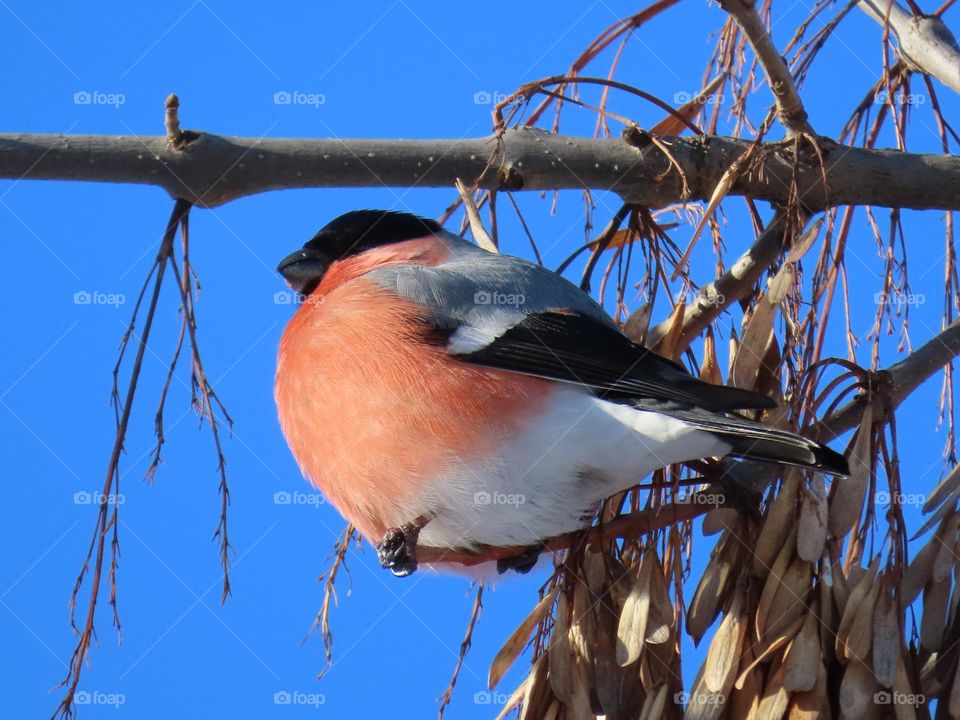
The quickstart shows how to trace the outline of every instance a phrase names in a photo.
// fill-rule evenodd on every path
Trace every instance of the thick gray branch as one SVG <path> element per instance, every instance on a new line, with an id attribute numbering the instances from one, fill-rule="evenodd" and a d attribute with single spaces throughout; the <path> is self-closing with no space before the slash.
<path id="1" fill-rule="evenodd" d="M 890 27 L 898 39 L 901 56 L 909 66 L 938 79 L 956 92 L 960 92 L 960 49 L 953 34 L 941 19 L 933 16 L 915 17 L 893 0 L 861 0 L 858 4 L 861 9 L 883 26 L 889 17 Z"/>
<path id="2" fill-rule="evenodd" d="M 875 418 L 882 413 L 884 401 L 888 403 L 891 410 L 895 409 L 920 385 L 960 354 L 960 320 L 957 320 L 907 357 L 877 375 L 883 387 L 871 396 L 875 407 Z M 818 426 L 820 440 L 828 441 L 858 425 L 868 401 L 867 395 L 861 395 L 826 417 Z"/>
<path id="3" fill-rule="evenodd" d="M 216 206 L 237 198 L 268 190 L 314 187 L 453 187 L 456 179 L 476 180 L 485 188 L 542 190 L 584 188 L 613 190 L 627 202 L 655 208 L 686 200 L 707 199 L 729 166 L 747 150 L 749 142 L 725 137 L 663 138 L 689 183 L 690 194 L 684 197 L 681 176 L 660 149 L 652 144 L 637 150 L 618 139 L 591 139 L 554 135 L 533 129 L 507 131 L 499 142 L 491 138 L 452 140 L 282 139 L 231 138 L 201 133 L 180 150 L 170 147 L 165 137 L 0 134 L 0 178 L 50 179 L 152 184 L 201 206 Z M 820 138 L 826 164 L 827 188 L 815 157 L 805 158 L 795 179 L 801 201 L 811 211 L 845 203 L 919 209 L 960 209 L 960 158 L 848 147 Z M 789 202 L 794 160 L 788 145 L 769 143 L 760 150 L 760 164 L 735 182 L 731 193 L 782 204 Z"/>

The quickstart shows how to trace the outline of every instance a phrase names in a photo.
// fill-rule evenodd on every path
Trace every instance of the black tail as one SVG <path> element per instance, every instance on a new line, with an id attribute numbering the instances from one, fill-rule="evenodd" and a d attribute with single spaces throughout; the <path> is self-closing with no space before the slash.
<path id="1" fill-rule="evenodd" d="M 738 417 L 730 417 L 696 409 L 648 408 L 638 405 L 638 409 L 650 409 L 676 418 L 691 426 L 710 432 L 732 446 L 730 455 L 741 458 L 796 466 L 813 469 L 835 475 L 849 476 L 848 462 L 844 456 L 828 447 L 799 435 Z"/>

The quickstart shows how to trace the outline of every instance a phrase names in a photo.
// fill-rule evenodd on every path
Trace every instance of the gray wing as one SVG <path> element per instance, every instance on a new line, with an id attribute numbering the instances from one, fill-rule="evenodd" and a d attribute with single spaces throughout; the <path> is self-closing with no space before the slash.
<path id="1" fill-rule="evenodd" d="M 437 267 L 393 266 L 373 270 L 366 276 L 425 309 L 425 315 L 435 331 L 431 336 L 445 338 L 447 351 L 462 361 L 579 385 L 602 397 L 626 400 L 640 398 L 671 400 L 714 411 L 774 406 L 768 397 L 747 391 L 705 383 L 690 375 L 683 367 L 627 339 L 593 299 L 562 277 L 542 267 L 514 257 L 456 246 L 452 259 Z"/>

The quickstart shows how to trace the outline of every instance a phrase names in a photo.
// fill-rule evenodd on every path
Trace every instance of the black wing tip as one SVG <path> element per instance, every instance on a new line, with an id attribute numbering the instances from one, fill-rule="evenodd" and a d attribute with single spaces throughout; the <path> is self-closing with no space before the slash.
<path id="1" fill-rule="evenodd" d="M 824 445 L 818 444 L 813 449 L 815 460 L 814 468 L 823 472 L 839 476 L 847 477 L 850 473 L 849 468 L 849 464 L 845 456 Z"/>

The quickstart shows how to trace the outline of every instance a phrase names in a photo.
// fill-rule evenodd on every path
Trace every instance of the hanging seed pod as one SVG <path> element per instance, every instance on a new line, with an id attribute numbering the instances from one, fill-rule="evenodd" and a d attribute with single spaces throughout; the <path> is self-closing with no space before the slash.
<path id="1" fill-rule="evenodd" d="M 697 645 L 716 617 L 724 594 L 729 585 L 732 572 L 736 564 L 736 548 L 728 532 L 721 537 L 701 578 L 689 607 L 686 625 L 687 632 Z"/>
<path id="2" fill-rule="evenodd" d="M 918 696 L 913 693 L 912 687 L 905 668 L 903 656 L 901 655 L 897 666 L 897 670 L 892 689 L 898 700 L 894 705 L 895 713 L 898 720 L 917 720 L 916 704 L 910 700 L 917 700 Z M 877 699 L 885 699 L 882 693 Z"/>
<path id="3" fill-rule="evenodd" d="M 550 706 L 555 700 L 550 692 L 550 686 L 547 676 L 547 655 L 541 655 L 534 663 L 531 670 L 519 717 L 519 720 L 531 720 L 543 718 Z"/>
<path id="4" fill-rule="evenodd" d="M 841 482 L 833 483 L 832 488 L 833 492 L 829 504 L 829 520 L 828 525 L 830 533 L 834 538 L 841 538 L 848 533 L 861 514 L 871 471 L 872 454 L 871 450 L 872 432 L 872 406 L 867 404 L 857 434 L 852 442 L 848 457 L 850 475 Z"/>
<path id="5" fill-rule="evenodd" d="M 488 686 L 493 691 L 505 673 L 521 653 L 526 645 L 534 629 L 546 615 L 549 611 L 556 597 L 558 589 L 554 588 L 538 603 L 530 614 L 511 635 L 498 652 L 491 665 L 488 677 Z"/>
<path id="6" fill-rule="evenodd" d="M 652 313 L 653 303 L 647 302 L 642 305 L 629 316 L 623 328 L 623 333 L 632 341 L 643 346 L 647 333 Z"/>
<path id="7" fill-rule="evenodd" d="M 786 539 L 767 576 L 756 611 L 755 626 L 758 640 L 762 640 L 765 634 L 772 606 L 794 554 L 797 526 L 793 525 L 789 531 Z"/>
<path id="8" fill-rule="evenodd" d="M 839 694 L 839 705 L 844 717 L 850 720 L 859 720 L 879 715 L 878 707 L 875 701 L 875 696 L 879 689 L 877 682 L 870 669 L 858 661 L 852 661 L 845 667 Z"/>
<path id="9" fill-rule="evenodd" d="M 681 296 L 680 302 L 677 303 L 669 319 L 666 331 L 655 344 L 654 351 L 662 356 L 673 360 L 677 360 L 682 349 L 678 345 L 682 332 L 685 309 L 685 299 Z"/>
<path id="10" fill-rule="evenodd" d="M 732 689 L 737 673 L 743 640 L 746 631 L 747 619 L 742 610 L 744 589 L 741 585 L 734 592 L 732 602 L 717 630 L 712 641 L 704 664 L 703 683 L 710 692 L 725 696 Z"/>
<path id="11" fill-rule="evenodd" d="M 801 472 L 795 468 L 789 468 L 785 470 L 781 489 L 772 502 L 754 548 L 753 575 L 757 577 L 766 577 L 789 536 L 794 525 L 798 491 L 801 479 Z"/>
<path id="12" fill-rule="evenodd" d="M 758 717 L 767 720 L 778 720 L 784 716 L 788 707 L 790 696 L 783 686 L 784 676 L 784 668 L 781 662 L 775 662 L 768 677 L 757 713 Z"/>
<path id="13" fill-rule="evenodd" d="M 934 582 L 939 582 L 950 576 L 957 558 L 954 551 L 958 526 L 960 526 L 960 514 L 954 513 L 945 521 L 942 534 L 938 531 L 940 538 L 940 545 L 933 563 L 932 578 Z"/>
<path id="14" fill-rule="evenodd" d="M 745 321 L 741 343 L 733 364 L 730 376 L 730 386 L 752 391 L 755 387 L 759 368 L 765 351 L 772 335 L 777 306 L 768 301 L 768 296 L 764 295 L 757 300 L 749 317 Z"/>
<path id="15" fill-rule="evenodd" d="M 845 660 L 856 660 L 861 663 L 868 664 L 868 657 L 872 644 L 874 623 L 873 623 L 875 606 L 882 586 L 880 582 L 875 581 L 871 585 L 863 599 L 855 609 L 846 635 L 837 635 L 843 639 L 842 645 L 838 639 L 837 655 L 841 662 Z"/>
<path id="16" fill-rule="evenodd" d="M 936 487 L 928 497 L 923 506 L 921 511 L 925 514 L 929 514 L 944 503 L 954 505 L 960 495 L 960 465 L 956 465 L 948 474 Z"/>
<path id="17" fill-rule="evenodd" d="M 785 671 L 783 684 L 785 689 L 790 692 L 798 691 L 805 692 L 812 691 L 817 681 L 819 669 L 822 667 L 820 639 L 818 632 L 816 614 L 811 610 L 806 616 L 799 632 L 791 643 L 787 652 L 784 667 Z"/>
<path id="18" fill-rule="evenodd" d="M 578 582 L 575 587 L 574 594 L 573 610 L 569 635 L 573 649 L 579 661 L 591 666 L 595 646 L 596 628 L 596 618 L 592 608 L 589 590 L 584 583 Z"/>
<path id="19" fill-rule="evenodd" d="M 661 720 L 664 716 L 667 702 L 668 690 L 667 685 L 660 685 L 656 692 L 648 694 L 640 713 L 639 720 Z"/>
<path id="20" fill-rule="evenodd" d="M 565 704 L 569 705 L 574 693 L 574 666 L 575 660 L 570 643 L 569 632 L 570 623 L 569 612 L 569 603 L 566 593 L 561 592 L 558 596 L 553 628 L 547 650 L 549 670 L 549 678 L 554 695 Z"/>
<path id="21" fill-rule="evenodd" d="M 758 717 L 758 712 L 763 689 L 762 682 L 762 673 L 755 669 L 750 669 L 739 676 L 735 681 L 729 704 L 729 713 L 728 717 L 747 720 L 753 720 Z M 753 659 L 753 652 L 747 652 L 741 661 L 741 665 L 752 667 Z"/>
<path id="22" fill-rule="evenodd" d="M 859 612 L 863 609 L 872 621 L 873 606 L 871 602 L 868 610 L 861 607 L 874 585 L 881 557 L 877 556 L 863 575 L 850 592 L 849 596 L 845 604 L 836 636 L 835 648 L 838 660 L 845 662 L 851 658 L 863 662 L 861 654 L 848 655 L 848 647 L 851 631 Z M 855 642 L 863 642 L 859 637 Z"/>
<path id="23" fill-rule="evenodd" d="M 722 385 L 723 381 L 716 352 L 715 342 L 712 330 L 708 327 L 703 343 L 703 356 L 700 369 L 700 379 L 715 385 Z"/>
<path id="24" fill-rule="evenodd" d="M 729 507 L 718 507 L 712 509 L 705 514 L 703 518 L 702 531 L 703 535 L 708 536 L 714 535 L 725 530 L 733 531 L 740 522 L 740 515 L 737 509 Z"/>
<path id="25" fill-rule="evenodd" d="M 723 712 L 725 697 L 712 692 L 705 687 L 703 680 L 704 670 L 702 666 L 696 677 L 691 690 L 684 715 L 684 720 L 718 720 Z M 683 699 L 683 694 L 674 697 L 678 701 Z"/>
<path id="26" fill-rule="evenodd" d="M 829 720 L 831 716 L 828 693 L 826 668 L 821 660 L 816 661 L 815 683 L 809 691 L 792 693 L 790 708 L 787 715 L 788 720 Z"/>
<path id="27" fill-rule="evenodd" d="M 894 585 L 891 577 L 884 573 L 882 577 L 881 588 L 874 607 L 873 628 L 872 663 L 873 671 L 880 685 L 884 687 L 891 687 L 895 679 L 900 653 L 899 607 L 894 592 Z"/>
<path id="28" fill-rule="evenodd" d="M 782 634 L 786 634 L 786 629 L 802 619 L 807 608 L 806 599 L 810 590 L 811 574 L 811 567 L 809 563 L 798 558 L 794 561 L 783 575 L 773 600 L 770 606 L 763 637 L 766 642 Z"/>
<path id="29" fill-rule="evenodd" d="M 937 555 L 940 542 L 939 535 L 935 535 L 915 556 L 904 572 L 900 582 L 900 601 L 902 606 L 906 607 L 912 604 L 923 588 L 932 578 L 934 561 Z"/>
<path id="30" fill-rule="evenodd" d="M 939 582 L 932 580 L 925 586 L 921 624 L 921 646 L 925 649 L 931 651 L 939 651 L 943 637 L 943 631 L 946 621 L 946 612 L 951 586 L 951 579 L 949 576 Z"/>
<path id="31" fill-rule="evenodd" d="M 647 644 L 656 645 L 668 642 L 671 636 L 675 618 L 675 610 L 671 600 L 667 583 L 659 557 L 654 552 L 651 558 L 653 564 L 650 577 L 650 606 L 645 639 Z"/>
<path id="32" fill-rule="evenodd" d="M 828 516 L 828 507 L 824 480 L 822 474 L 816 473 L 811 479 L 809 488 L 804 494 L 800 513 L 799 526 L 797 536 L 797 553 L 800 558 L 812 563 L 817 562 L 822 556 L 827 536 Z"/>
<path id="33" fill-rule="evenodd" d="M 650 576 L 654 564 L 651 558 L 641 562 L 640 570 L 622 609 L 617 630 L 617 643 L 616 656 L 619 666 L 625 666 L 637 660 L 642 652 L 646 631 L 651 599 Z"/>

